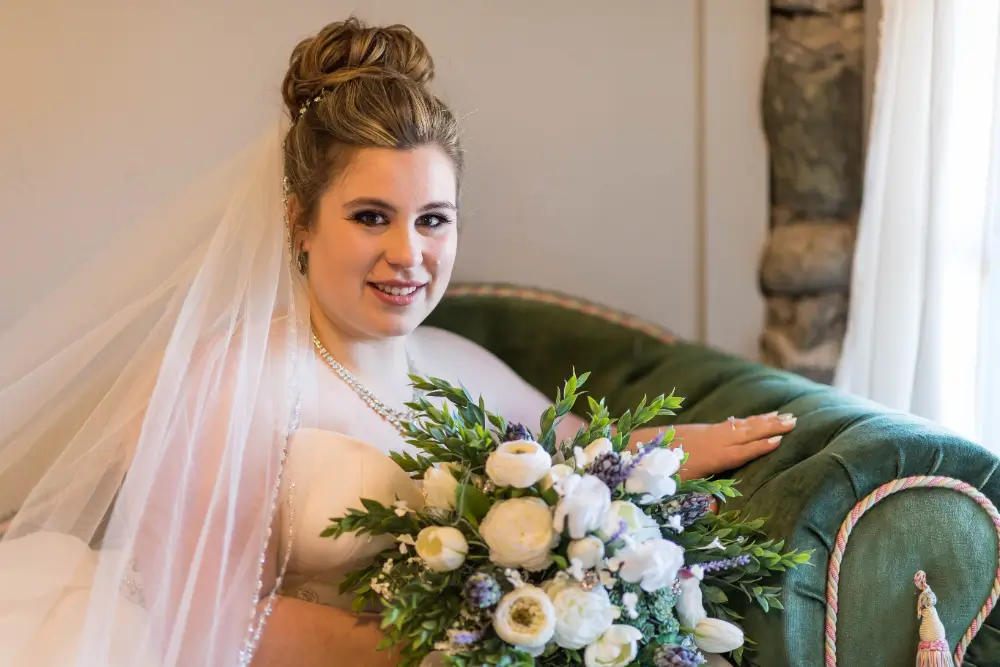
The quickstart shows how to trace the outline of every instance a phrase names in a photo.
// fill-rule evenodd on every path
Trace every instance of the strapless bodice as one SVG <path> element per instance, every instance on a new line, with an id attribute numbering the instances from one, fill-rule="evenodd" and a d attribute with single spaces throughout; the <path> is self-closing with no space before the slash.
<path id="1" fill-rule="evenodd" d="M 397 499 L 406 501 L 409 507 L 419 510 L 423 503 L 420 487 L 382 450 L 358 439 L 326 430 L 300 429 L 289 438 L 288 455 L 280 499 L 279 521 L 275 528 L 281 531 L 280 563 L 288 553 L 288 566 L 281 593 L 326 605 L 349 608 L 351 598 L 338 593 L 339 585 L 347 573 L 364 566 L 379 552 L 392 544 L 391 538 L 347 534 L 335 539 L 319 537 L 330 524 L 330 518 L 345 515 L 350 508 L 361 508 L 360 498 L 369 498 L 390 506 Z"/>

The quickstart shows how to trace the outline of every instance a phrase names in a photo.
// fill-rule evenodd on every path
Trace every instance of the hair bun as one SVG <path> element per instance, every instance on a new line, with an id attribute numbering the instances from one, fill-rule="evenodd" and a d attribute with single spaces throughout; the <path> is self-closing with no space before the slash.
<path id="1" fill-rule="evenodd" d="M 329 24 L 316 35 L 299 43 L 292 52 L 289 68 L 283 84 L 283 98 L 294 118 L 299 107 L 323 89 L 366 75 L 403 76 L 421 85 L 428 83 L 434 76 L 434 63 L 428 50 L 420 38 L 404 25 L 393 25 L 385 27 L 370 27 L 352 16 L 349 20 Z"/>

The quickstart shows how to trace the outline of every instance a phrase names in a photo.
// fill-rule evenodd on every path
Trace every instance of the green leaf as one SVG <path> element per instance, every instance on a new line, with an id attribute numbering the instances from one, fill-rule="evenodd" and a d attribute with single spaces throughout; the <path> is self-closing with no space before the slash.
<path id="1" fill-rule="evenodd" d="M 466 483 L 457 485 L 456 496 L 457 508 L 460 514 L 472 517 L 472 520 L 477 524 L 485 517 L 491 506 L 491 501 L 485 494 L 472 484 Z"/>

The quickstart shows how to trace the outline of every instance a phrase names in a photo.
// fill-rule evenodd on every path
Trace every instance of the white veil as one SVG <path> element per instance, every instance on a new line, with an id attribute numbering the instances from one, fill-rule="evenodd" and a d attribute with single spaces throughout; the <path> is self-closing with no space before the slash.
<path id="1" fill-rule="evenodd" d="M 0 665 L 193 667 L 247 664 L 275 584 L 277 527 L 272 525 L 287 436 L 298 420 L 300 406 L 314 398 L 308 302 L 300 277 L 292 270 L 282 215 L 283 123 L 274 125 L 257 144 L 217 171 L 164 216 L 139 222 L 65 285 L 0 332 L 0 512 L 18 510 L 0 544 Z"/>

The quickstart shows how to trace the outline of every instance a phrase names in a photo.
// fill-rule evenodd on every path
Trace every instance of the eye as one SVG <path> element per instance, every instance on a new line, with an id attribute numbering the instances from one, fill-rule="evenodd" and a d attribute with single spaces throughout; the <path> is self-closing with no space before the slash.
<path id="1" fill-rule="evenodd" d="M 362 210 L 351 215 L 351 219 L 367 227 L 376 227 L 387 223 L 388 221 L 384 215 L 377 211 L 373 210 Z"/>
<path id="2" fill-rule="evenodd" d="M 418 225 L 428 228 L 433 229 L 449 224 L 452 222 L 451 218 L 438 214 L 427 214 L 418 219 Z"/>

